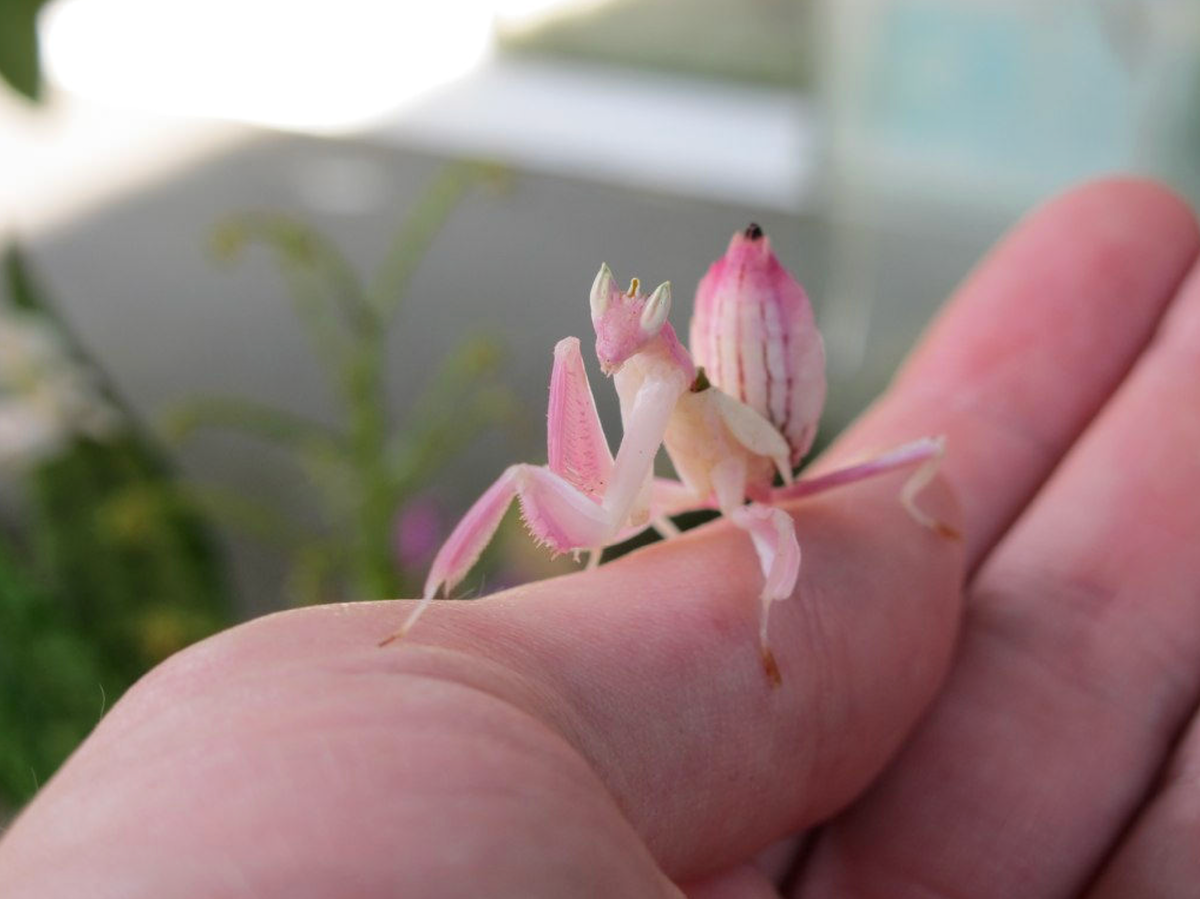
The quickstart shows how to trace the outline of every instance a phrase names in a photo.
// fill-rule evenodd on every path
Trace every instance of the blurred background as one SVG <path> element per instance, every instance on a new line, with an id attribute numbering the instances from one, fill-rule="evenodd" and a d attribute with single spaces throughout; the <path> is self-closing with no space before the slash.
<path id="1" fill-rule="evenodd" d="M 1032 205 L 1078 180 L 1114 170 L 1152 174 L 1200 201 L 1200 4 L 1189 0 L 444 0 L 435 4 L 347 0 L 1 0 L 0 26 L 0 524 L 0 821 L 28 799 L 133 679 L 173 651 L 235 621 L 295 604 L 416 594 L 434 549 L 460 514 L 510 461 L 544 459 L 544 403 L 554 341 L 590 332 L 585 294 L 602 260 L 622 278 L 674 281 L 676 328 L 685 327 L 695 284 L 735 230 L 757 220 L 812 295 L 831 361 L 825 436 L 835 433 L 880 389 L 926 322 L 987 247 Z M 471 596 L 557 570 L 509 525 L 461 592 Z M 610 440 L 618 435 L 615 398 L 592 369 Z"/>

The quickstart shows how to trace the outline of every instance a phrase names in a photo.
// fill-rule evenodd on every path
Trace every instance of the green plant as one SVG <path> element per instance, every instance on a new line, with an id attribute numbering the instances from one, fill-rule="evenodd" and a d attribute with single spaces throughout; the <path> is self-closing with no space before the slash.
<path id="1" fill-rule="evenodd" d="M 241 397 L 200 397 L 180 404 L 164 419 L 165 433 L 178 442 L 202 427 L 230 428 L 254 435 L 286 449 L 317 490 L 324 510 L 324 527 L 315 530 L 288 519 L 264 503 L 208 486 L 190 488 L 189 499 L 219 518 L 279 545 L 291 556 L 291 593 L 298 602 L 316 602 L 330 597 L 372 599 L 395 596 L 415 588 L 415 572 L 407 571 L 392 546 L 396 513 L 425 486 L 432 474 L 483 428 L 510 419 L 515 405 L 509 391 L 493 382 L 502 355 L 494 341 L 481 335 L 465 340 L 448 359 L 399 428 L 391 422 L 384 373 L 386 339 L 410 279 L 442 224 L 469 188 L 482 182 L 496 183 L 504 173 L 482 164 L 451 164 L 440 173 L 398 231 L 377 275 L 365 284 L 335 245 L 304 222 L 281 214 L 257 213 L 235 216 L 217 227 L 213 243 L 218 258 L 230 262 L 252 242 L 272 249 L 297 310 L 343 409 L 341 425 L 333 428 Z"/>
<path id="2" fill-rule="evenodd" d="M 37 101 L 41 95 L 41 74 L 36 25 L 38 13 L 47 0 L 4 0 L 0 5 L 0 77 L 16 91 L 30 100 Z"/>
<path id="3" fill-rule="evenodd" d="M 14 806 L 27 799 L 96 723 L 106 702 L 112 702 L 147 669 L 184 646 L 231 623 L 231 610 L 223 566 L 205 521 L 193 510 L 168 500 L 178 488 L 172 466 L 45 297 L 21 251 L 11 246 L 3 256 L 5 303 L 0 308 L 0 336 L 5 352 L 0 364 L 0 419 L 4 424 L 0 458 L 21 490 L 22 526 L 0 538 L 0 804 Z"/>

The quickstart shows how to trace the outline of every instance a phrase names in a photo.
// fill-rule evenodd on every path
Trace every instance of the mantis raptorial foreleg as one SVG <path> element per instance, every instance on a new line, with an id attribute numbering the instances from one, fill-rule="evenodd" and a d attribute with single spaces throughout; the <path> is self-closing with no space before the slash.
<path id="1" fill-rule="evenodd" d="M 608 457 L 585 374 L 581 382 L 577 374 L 578 341 L 569 338 L 555 355 L 551 406 L 550 411 L 552 456 L 558 469 L 570 475 L 572 480 L 547 466 L 511 465 L 469 510 L 435 557 L 422 598 L 399 630 L 382 642 L 387 643 L 405 636 L 439 592 L 452 590 L 473 565 L 493 536 L 512 500 L 518 501 L 524 522 L 534 538 L 557 553 L 608 546 L 628 522 L 644 486 L 650 481 L 653 461 L 679 394 L 686 385 L 668 371 L 646 377 L 636 392 L 623 438 L 615 460 Z M 584 492 L 590 485 L 604 489 L 604 493 Z M 574 419 L 566 410 L 584 410 Z"/>

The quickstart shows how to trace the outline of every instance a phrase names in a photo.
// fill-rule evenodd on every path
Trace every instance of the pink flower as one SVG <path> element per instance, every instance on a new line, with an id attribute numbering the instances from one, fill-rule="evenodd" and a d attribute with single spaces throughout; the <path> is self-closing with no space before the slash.
<path id="1" fill-rule="evenodd" d="M 407 570 L 420 569 L 428 564 L 445 535 L 444 518 L 439 505 L 431 497 L 417 497 L 402 508 L 396 517 L 393 536 L 393 544 L 395 555 L 401 566 Z"/>

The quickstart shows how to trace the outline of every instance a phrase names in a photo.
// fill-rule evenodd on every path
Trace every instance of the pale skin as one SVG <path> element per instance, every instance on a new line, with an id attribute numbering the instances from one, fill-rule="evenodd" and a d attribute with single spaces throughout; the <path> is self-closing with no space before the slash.
<path id="1" fill-rule="evenodd" d="M 1200 232 L 1184 205 L 1151 184 L 1113 180 L 1071 193 L 1025 221 L 964 285 L 887 393 L 818 464 L 832 469 L 864 447 L 892 445 L 911 433 L 945 433 L 952 451 L 922 501 L 963 530 L 963 542 L 948 541 L 915 526 L 894 498 L 897 474 L 796 503 L 796 527 L 806 556 L 797 596 L 773 612 L 772 641 L 787 678 L 771 690 L 747 645 L 756 632 L 760 564 L 743 533 L 725 523 L 707 527 L 593 570 L 469 603 L 437 603 L 401 648 L 374 647 L 405 608 L 394 603 L 314 608 L 267 617 L 214 638 L 160 667 L 111 710 L 91 738 L 0 841 L 0 894 L 23 897 L 598 896 L 649 897 L 1118 897 L 1195 895 L 1200 794 L 1200 556 L 1194 549 L 1200 526 Z"/>

